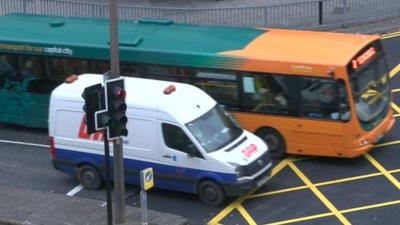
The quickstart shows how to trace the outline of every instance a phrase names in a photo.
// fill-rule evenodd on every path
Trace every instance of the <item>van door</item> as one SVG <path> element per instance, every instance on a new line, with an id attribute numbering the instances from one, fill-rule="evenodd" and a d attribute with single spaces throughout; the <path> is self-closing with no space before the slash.
<path id="1" fill-rule="evenodd" d="M 196 177 L 205 169 L 212 169 L 209 162 L 204 157 L 193 142 L 185 132 L 179 125 L 168 122 L 160 122 L 161 142 L 160 140 L 161 156 L 161 160 L 168 165 L 162 173 L 160 178 L 165 178 L 164 186 L 173 185 L 174 189 L 179 189 L 183 191 L 195 193 L 197 181 Z"/>

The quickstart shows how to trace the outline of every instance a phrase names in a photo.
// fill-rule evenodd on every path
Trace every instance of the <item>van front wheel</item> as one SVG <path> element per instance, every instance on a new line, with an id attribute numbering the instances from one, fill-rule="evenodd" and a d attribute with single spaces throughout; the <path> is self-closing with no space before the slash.
<path id="1" fill-rule="evenodd" d="M 218 184 L 212 181 L 208 180 L 201 182 L 198 188 L 198 193 L 201 200 L 202 201 L 206 204 L 210 206 L 218 206 L 222 204 L 225 200 L 226 196 L 224 192 Z"/>
<path id="2" fill-rule="evenodd" d="M 84 165 L 80 167 L 79 167 L 77 175 L 78 180 L 83 187 L 87 189 L 96 190 L 94 189 L 99 189 L 103 182 L 101 177 L 97 170 L 92 166 L 88 165 Z"/>

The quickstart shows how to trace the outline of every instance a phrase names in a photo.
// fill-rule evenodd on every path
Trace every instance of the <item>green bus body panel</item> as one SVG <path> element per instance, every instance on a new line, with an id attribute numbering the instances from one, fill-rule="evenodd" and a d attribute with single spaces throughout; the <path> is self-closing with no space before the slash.
<path id="1" fill-rule="evenodd" d="M 171 21 L 148 20 L 136 21 L 120 21 L 119 26 L 120 60 L 127 62 L 210 68 L 231 69 L 239 68 L 245 59 L 221 55 L 222 52 L 242 49 L 253 40 L 266 31 L 261 29 L 224 27 L 198 25 L 176 24 Z M 18 14 L 0 15 L 0 53 L 23 54 L 99 60 L 109 60 L 110 53 L 109 44 L 109 20 L 97 19 L 62 17 L 40 15 Z M 9 91 L 0 91 L 0 121 L 30 127 L 40 127 L 45 128 L 49 125 L 47 120 L 49 100 L 49 95 L 30 93 L 21 85 L 16 89 Z"/>
<path id="2" fill-rule="evenodd" d="M 120 60 L 136 62 L 166 64 L 171 65 L 233 69 L 239 67 L 244 59 L 218 55 L 221 52 L 242 49 L 254 39 L 265 32 L 265 30 L 250 28 L 241 28 L 165 23 L 143 23 L 131 21 L 119 22 Z M 109 24 L 107 20 L 98 19 L 76 18 L 20 14 L 11 14 L 0 17 L 0 51 L 12 53 L 43 55 L 104 60 L 109 60 Z M 51 26 L 51 22 L 62 25 Z"/>
<path id="3" fill-rule="evenodd" d="M 47 128 L 48 124 L 48 112 L 49 100 L 50 96 L 45 94 L 39 94 L 24 92 L 20 93 L 11 91 L 0 91 L 0 108 L 1 122 L 15 124 L 28 127 L 39 128 Z"/>

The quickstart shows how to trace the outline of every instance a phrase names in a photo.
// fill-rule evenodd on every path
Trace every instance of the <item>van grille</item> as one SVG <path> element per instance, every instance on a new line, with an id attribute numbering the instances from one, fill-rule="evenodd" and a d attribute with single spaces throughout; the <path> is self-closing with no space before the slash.
<path id="1" fill-rule="evenodd" d="M 244 176 L 251 176 L 253 175 L 265 167 L 270 161 L 270 160 L 267 154 L 269 152 L 265 152 L 265 153 L 251 163 L 246 166 L 243 167 Z"/>

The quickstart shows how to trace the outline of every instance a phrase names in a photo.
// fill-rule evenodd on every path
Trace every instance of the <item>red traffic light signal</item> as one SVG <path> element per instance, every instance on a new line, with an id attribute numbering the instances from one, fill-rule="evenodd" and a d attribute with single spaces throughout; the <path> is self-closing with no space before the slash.
<path id="1" fill-rule="evenodd" d="M 129 131 L 125 128 L 128 120 L 126 116 L 127 104 L 126 106 L 125 100 L 126 96 L 126 92 L 124 88 L 124 78 L 118 78 L 105 81 L 106 95 L 107 109 L 110 120 L 108 126 L 108 137 L 110 140 L 118 138 L 122 136 L 127 136 Z"/>

